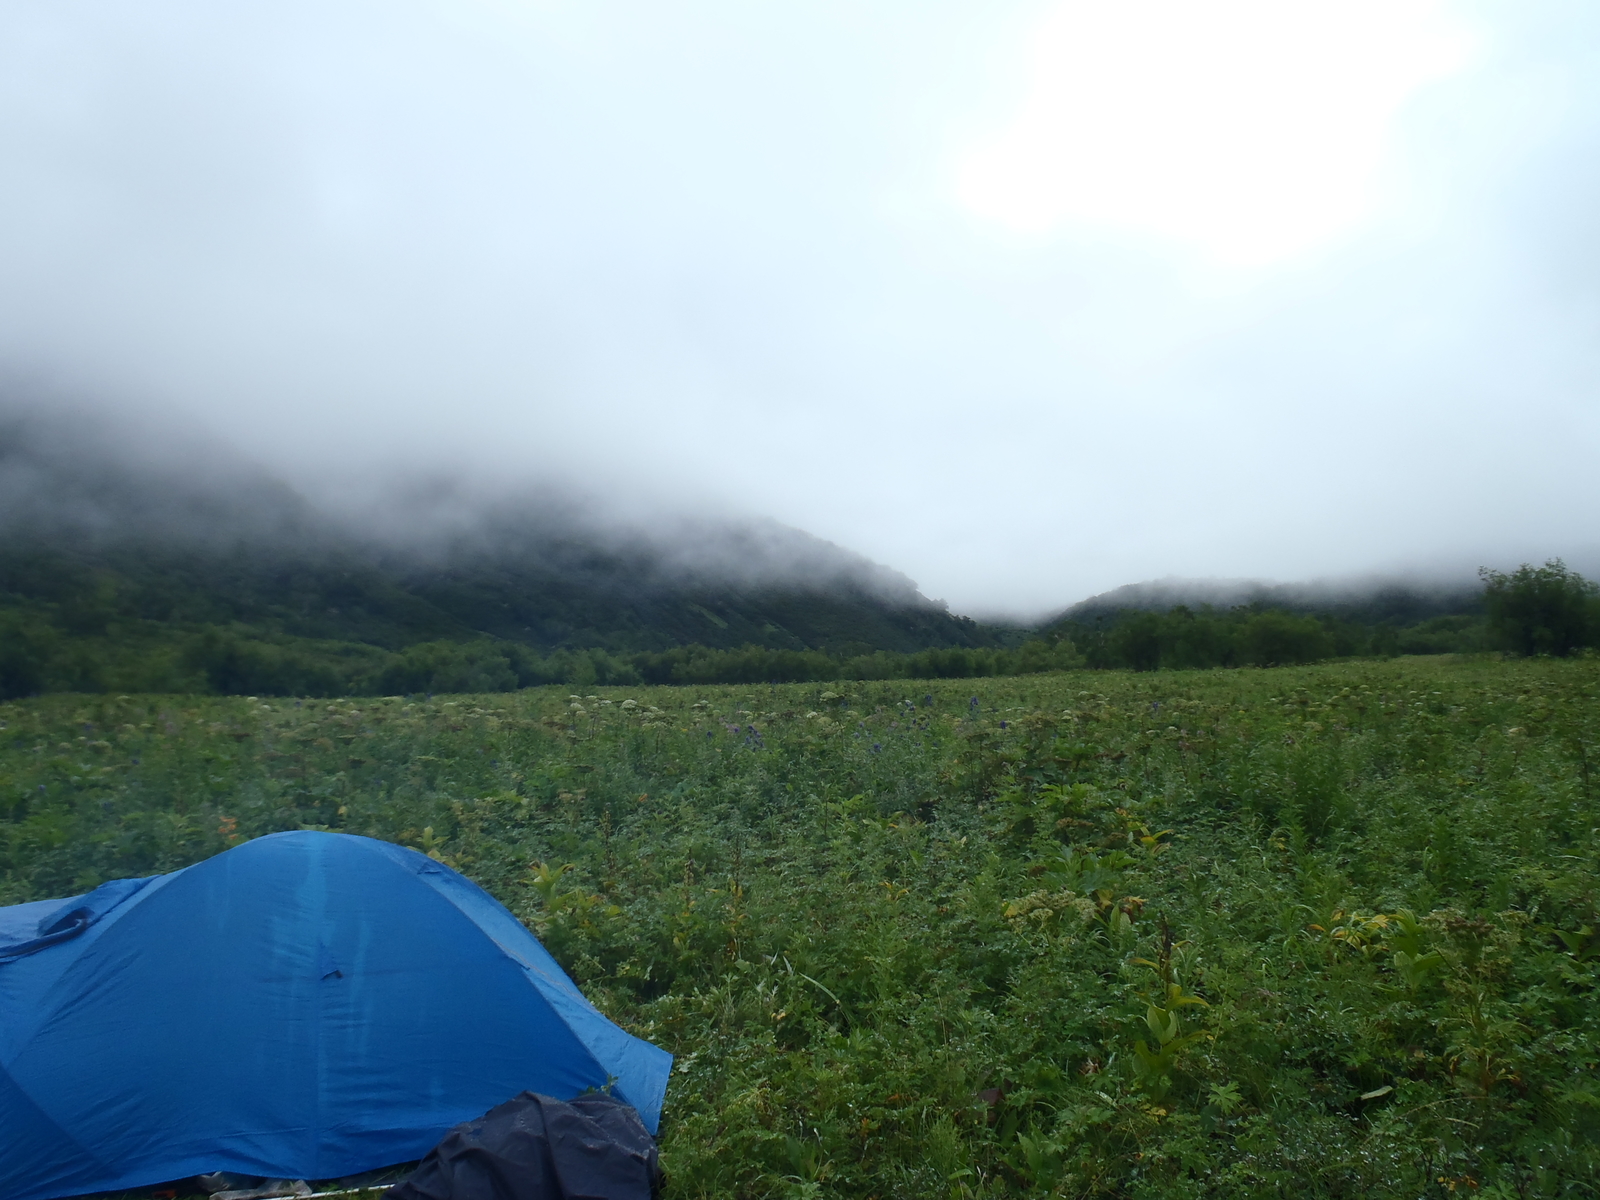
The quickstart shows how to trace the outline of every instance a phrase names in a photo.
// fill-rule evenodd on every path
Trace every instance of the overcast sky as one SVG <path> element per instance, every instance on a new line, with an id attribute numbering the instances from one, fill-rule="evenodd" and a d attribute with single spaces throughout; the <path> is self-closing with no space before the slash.
<path id="1" fill-rule="evenodd" d="M 461 470 L 487 486 L 557 479 L 628 502 L 773 516 L 891 564 L 961 611 L 1034 613 L 1125 582 L 1171 575 L 1303 579 L 1377 570 L 1466 568 L 1564 554 L 1578 566 L 1600 565 L 1600 13 L 1591 0 L 1466 5 L 1405 0 L 1068 0 L 1064 3 L 519 0 L 7 1 L 0 9 L 0 372 L 129 410 L 189 413 L 315 492 L 415 470 Z"/>

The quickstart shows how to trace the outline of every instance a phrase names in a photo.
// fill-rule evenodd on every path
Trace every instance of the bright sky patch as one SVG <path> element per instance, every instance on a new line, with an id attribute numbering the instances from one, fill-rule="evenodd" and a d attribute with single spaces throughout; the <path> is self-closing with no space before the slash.
<path id="1" fill-rule="evenodd" d="M 1311 247 L 1357 222 L 1370 210 L 1396 116 L 1420 87 L 1466 64 L 1472 39 L 1425 0 L 1356 0 L 1338 5 L 1274 0 L 1122 0 L 1066 0 L 1051 10 L 1030 38 L 1022 101 L 1008 121 L 960 165 L 957 195 L 972 212 L 1013 230 L 1044 235 L 1072 225 L 1110 226 L 1187 243 L 1214 259 L 1247 265 L 1269 262 Z"/>

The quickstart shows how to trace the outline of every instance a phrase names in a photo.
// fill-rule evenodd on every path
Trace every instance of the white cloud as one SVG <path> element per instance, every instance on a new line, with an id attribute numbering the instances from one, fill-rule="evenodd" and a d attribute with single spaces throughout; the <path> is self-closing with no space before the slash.
<path id="1" fill-rule="evenodd" d="M 1420 87 L 1466 65 L 1473 39 L 1427 0 L 1353 0 L 1335 5 L 1292 0 L 1119 0 L 1064 0 L 1043 17 L 1029 39 L 1025 95 L 1009 121 L 966 156 L 959 170 L 959 196 L 975 213 L 1020 230 L 1043 233 L 1071 223 L 1106 226 L 1186 243 L 1221 261 L 1255 264 L 1288 256 L 1337 235 L 1370 213 L 1398 113 Z"/>
<path id="2" fill-rule="evenodd" d="M 255 8 L 192 0 L 10 0 L 0 11 L 0 366 L 136 406 L 155 398 L 190 412 L 313 487 L 334 487 L 384 464 L 464 468 L 478 481 L 559 476 L 684 505 L 727 504 L 803 527 L 900 568 L 957 607 L 1041 609 L 1132 580 L 1176 573 L 1291 577 L 1443 556 L 1469 565 L 1589 547 L 1600 490 L 1600 238 L 1600 9 L 1585 0 L 1534 5 L 1120 0 L 1090 8 L 925 0 L 771 6 L 724 0 L 515 3 L 295 0 Z M 1033 235 L 972 215 L 952 189 L 952 147 L 1031 169 L 1021 131 L 1079 156 L 1043 156 Z M 1092 95 L 1118 101 L 1119 141 L 1076 117 Z M 1062 172 L 1083 160 L 1099 163 L 1087 191 Z"/>

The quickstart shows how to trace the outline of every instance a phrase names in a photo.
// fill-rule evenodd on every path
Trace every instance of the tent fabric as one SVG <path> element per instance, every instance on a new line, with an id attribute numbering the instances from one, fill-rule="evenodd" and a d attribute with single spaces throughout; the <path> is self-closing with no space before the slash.
<path id="1" fill-rule="evenodd" d="M 0 962 L 28 955 L 46 947 L 77 936 L 147 884 L 148 878 L 109 881 L 87 895 L 66 901 L 46 901 L 0 909 Z"/>
<path id="2" fill-rule="evenodd" d="M 304 830 L 262 837 L 173 874 L 103 886 L 83 897 L 0 908 L 0 1197 L 34 1200 L 121 1189 L 217 1171 L 269 1177 L 333 1178 L 421 1158 L 449 1128 L 524 1090 L 567 1098 L 609 1085 L 655 1132 L 672 1055 L 619 1029 L 590 1004 L 534 936 L 488 894 L 448 867 L 415 851 L 362 837 Z"/>
<path id="3" fill-rule="evenodd" d="M 386 1192 L 386 1200 L 649 1200 L 659 1193 L 660 1176 L 656 1146 L 633 1109 L 612 1096 L 596 1093 L 564 1103 L 529 1091 L 454 1129 L 425 1157 L 410 1178 Z"/>

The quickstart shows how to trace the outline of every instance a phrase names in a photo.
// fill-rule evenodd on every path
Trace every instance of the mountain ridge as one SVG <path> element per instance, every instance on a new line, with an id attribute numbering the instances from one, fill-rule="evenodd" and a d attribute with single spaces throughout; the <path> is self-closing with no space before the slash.
<path id="1" fill-rule="evenodd" d="M 1164 612 L 1181 606 L 1193 609 L 1273 608 L 1292 613 L 1318 613 L 1371 624 L 1410 624 L 1436 617 L 1480 613 L 1482 609 L 1482 585 L 1478 580 L 1426 579 L 1401 575 L 1366 575 L 1344 579 L 1283 583 L 1260 580 L 1169 577 L 1123 585 L 1074 603 L 1041 622 L 1040 628 L 1051 629 L 1070 623 L 1088 623 L 1123 612 Z"/>
<path id="2" fill-rule="evenodd" d="M 135 438 L 130 452 L 102 425 L 79 428 L 52 414 L 13 412 L 0 422 L 0 600 L 46 611 L 70 629 L 104 629 L 119 618 L 190 625 L 251 625 L 282 635 L 363 643 L 394 650 L 422 641 L 494 638 L 545 651 L 586 649 L 656 651 L 691 644 L 853 653 L 992 644 L 996 634 L 923 596 L 906 576 L 831 543 L 772 521 L 670 515 L 648 523 L 607 520 L 568 495 L 530 488 L 520 496 L 477 498 L 450 482 L 377 497 L 387 524 L 363 527 L 358 517 L 320 507 L 248 460 L 196 437 L 187 452 L 148 453 L 151 436 Z"/>

